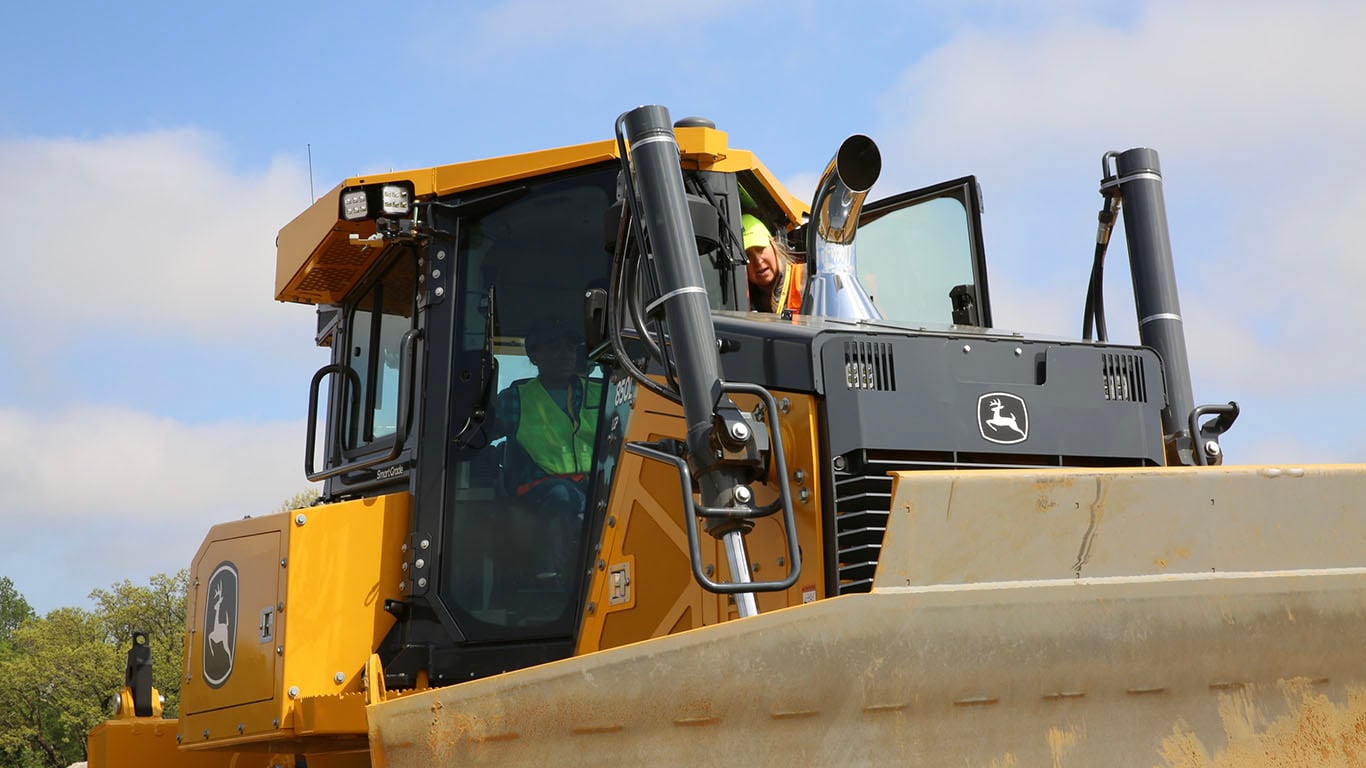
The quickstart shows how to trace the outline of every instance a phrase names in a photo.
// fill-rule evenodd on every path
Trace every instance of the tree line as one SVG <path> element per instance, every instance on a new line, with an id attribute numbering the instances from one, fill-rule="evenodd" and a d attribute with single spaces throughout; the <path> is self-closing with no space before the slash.
<path id="1" fill-rule="evenodd" d="M 93 608 L 62 607 L 39 617 L 8 576 L 0 576 L 0 768 L 61 768 L 87 759 L 86 738 L 90 730 L 112 715 L 111 701 L 124 683 L 125 660 L 135 631 L 147 633 L 152 655 L 153 685 L 164 698 L 163 717 L 176 718 L 178 713 L 184 654 L 188 569 L 172 575 L 157 574 L 141 585 L 124 580 L 90 593 Z M 277 511 L 284 512 L 313 504 L 320 494 L 311 488 L 285 500 Z"/>
<path id="2" fill-rule="evenodd" d="M 0 576 L 0 764 L 9 768 L 61 768 L 86 759 L 86 736 L 93 727 L 111 715 L 110 702 L 122 686 L 126 655 L 134 631 L 147 632 L 152 653 L 154 685 L 165 698 L 165 716 L 175 717 L 178 707 L 183 650 L 188 572 L 184 569 L 174 575 L 158 574 L 142 585 L 125 580 L 90 593 L 94 608 L 62 607 L 39 617 L 8 576 Z"/>

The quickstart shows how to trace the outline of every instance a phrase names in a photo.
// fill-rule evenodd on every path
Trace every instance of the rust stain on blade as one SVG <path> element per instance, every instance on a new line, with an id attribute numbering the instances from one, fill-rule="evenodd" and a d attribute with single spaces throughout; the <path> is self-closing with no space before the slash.
<path id="1" fill-rule="evenodd" d="M 720 722 L 720 718 L 713 716 L 695 716 L 674 719 L 673 724 L 680 727 L 695 727 L 716 725 Z"/>
<path id="2" fill-rule="evenodd" d="M 1163 768 L 1229 768 L 1233 766 L 1257 768 L 1292 766 L 1331 768 L 1359 768 L 1366 757 L 1366 688 L 1348 688 L 1345 704 L 1337 704 L 1325 695 L 1313 692 L 1314 679 L 1298 679 L 1279 683 L 1290 710 L 1285 716 L 1264 723 L 1250 686 L 1220 694 L 1219 711 L 1227 741 L 1226 748 L 1211 753 L 1201 737 L 1179 723 L 1162 742 Z"/>
<path id="3" fill-rule="evenodd" d="M 515 732 L 505 732 L 501 733 L 472 737 L 471 741 L 478 743 L 502 742 L 515 740 L 519 738 L 519 734 Z"/>
<path id="4" fill-rule="evenodd" d="M 1070 728 L 1065 730 L 1055 727 L 1049 727 L 1047 734 L 1047 741 L 1053 768 L 1060 768 L 1063 764 L 1063 754 L 1067 749 L 1076 745 L 1078 741 L 1078 735 L 1075 729 Z"/>
<path id="5" fill-rule="evenodd" d="M 574 735 L 591 735 L 615 733 L 623 730 L 623 726 L 619 724 L 609 724 L 605 725 L 583 726 L 573 728 L 571 731 Z"/>
<path id="6" fill-rule="evenodd" d="M 983 706 L 993 705 L 999 703 L 999 698 L 982 696 L 983 697 L 970 697 L 953 701 L 954 706 L 964 707 Z"/>
<path id="7" fill-rule="evenodd" d="M 775 720 L 804 719 L 803 718 L 817 717 L 820 713 L 820 710 L 795 710 L 789 711 L 775 712 L 771 713 L 771 718 Z"/>

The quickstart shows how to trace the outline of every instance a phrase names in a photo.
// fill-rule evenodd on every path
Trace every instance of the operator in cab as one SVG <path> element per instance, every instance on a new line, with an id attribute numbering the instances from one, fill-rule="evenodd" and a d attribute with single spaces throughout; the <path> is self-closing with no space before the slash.
<path id="1" fill-rule="evenodd" d="M 742 244 L 747 256 L 747 273 L 751 308 L 757 311 L 781 314 L 785 319 L 800 311 L 804 278 L 804 265 L 795 261 L 783 243 L 773 237 L 762 221 L 749 213 L 742 216 Z"/>
<path id="2" fill-rule="evenodd" d="M 495 407 L 497 436 L 507 436 L 508 443 L 503 462 L 504 489 L 537 514 L 553 534 L 553 538 L 567 547 L 579 529 L 584 511 L 602 396 L 601 383 L 588 379 L 581 371 L 582 340 L 569 323 L 544 318 L 533 325 L 525 340 L 529 360 L 538 368 L 536 377 L 518 380 L 499 393 Z"/>

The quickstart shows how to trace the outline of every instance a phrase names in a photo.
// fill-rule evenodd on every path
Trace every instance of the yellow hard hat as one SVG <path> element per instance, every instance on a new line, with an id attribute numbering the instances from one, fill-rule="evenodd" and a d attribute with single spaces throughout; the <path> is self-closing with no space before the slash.
<path id="1" fill-rule="evenodd" d="M 742 219 L 742 237 L 743 247 L 746 251 L 754 247 L 767 247 L 771 241 L 771 235 L 767 227 L 756 217 L 750 214 L 743 214 Z"/>

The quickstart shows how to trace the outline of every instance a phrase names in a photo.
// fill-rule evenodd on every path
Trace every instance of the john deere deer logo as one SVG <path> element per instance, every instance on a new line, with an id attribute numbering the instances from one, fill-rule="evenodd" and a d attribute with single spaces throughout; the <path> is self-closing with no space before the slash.
<path id="1" fill-rule="evenodd" d="M 238 607 L 238 574 L 234 563 L 225 561 L 216 568 L 208 581 L 206 591 L 207 597 L 203 627 L 202 668 L 205 682 L 211 687 L 220 688 L 232 673 L 235 648 Z"/>
<path id="2" fill-rule="evenodd" d="M 996 392 L 982 395 L 979 399 L 978 408 L 978 423 L 981 436 L 988 441 L 1001 444 L 1011 444 L 1023 442 L 1028 436 L 1029 425 L 1027 408 L 1023 399 L 1010 393 Z"/>

